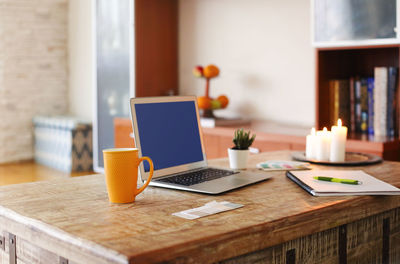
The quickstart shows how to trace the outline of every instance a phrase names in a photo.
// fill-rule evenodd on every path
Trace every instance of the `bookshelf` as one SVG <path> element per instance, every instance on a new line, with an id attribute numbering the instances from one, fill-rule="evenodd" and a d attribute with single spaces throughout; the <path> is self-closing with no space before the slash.
<path id="1" fill-rule="evenodd" d="M 316 127 L 320 129 L 331 126 L 330 120 L 329 97 L 329 80 L 336 79 L 348 79 L 355 76 L 374 76 L 374 67 L 399 67 L 400 55 L 400 45 L 392 45 L 357 46 L 349 47 L 316 48 Z M 348 145 L 353 149 L 377 154 L 388 160 L 400 160 L 400 140 L 397 138 L 369 138 L 365 135 L 353 132 L 349 134 L 349 141 Z"/>

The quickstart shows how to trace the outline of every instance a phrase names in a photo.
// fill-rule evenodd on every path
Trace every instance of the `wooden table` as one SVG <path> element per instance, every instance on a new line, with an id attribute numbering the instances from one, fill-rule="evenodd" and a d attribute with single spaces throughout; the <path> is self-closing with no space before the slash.
<path id="1" fill-rule="evenodd" d="M 141 194 L 133 204 L 109 204 L 103 175 L 96 175 L 6 186 L 0 187 L 0 231 L 5 241 L 0 246 L 0 263 L 9 263 L 9 255 L 13 261 L 15 255 L 19 263 L 143 263 L 165 262 L 186 263 L 209 263 L 221 261 L 228 263 L 253 263 L 259 261 L 263 263 L 343 263 L 347 262 L 372 263 L 400 262 L 400 196 L 313 197 L 285 177 L 284 172 L 273 172 L 270 180 L 221 195 L 213 196 L 150 187 Z M 242 208 L 194 220 L 186 220 L 171 215 L 172 213 L 203 205 L 213 200 L 244 204 Z M 365 171 L 400 188 L 400 163 L 385 162 L 381 164 L 360 167 Z M 290 152 L 285 151 L 252 155 L 249 165 L 269 159 L 289 159 Z M 228 166 L 227 160 L 212 160 L 210 164 Z M 16 249 L 11 245 L 10 240 L 16 242 Z M 332 169 L 331 167 L 313 166 L 323 169 Z"/>

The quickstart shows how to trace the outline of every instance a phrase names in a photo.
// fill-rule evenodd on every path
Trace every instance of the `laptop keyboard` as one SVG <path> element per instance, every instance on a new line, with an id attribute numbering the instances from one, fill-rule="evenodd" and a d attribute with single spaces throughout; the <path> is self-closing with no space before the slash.
<path id="1" fill-rule="evenodd" d="M 163 182 L 177 184 L 187 186 L 189 186 L 216 179 L 227 176 L 237 173 L 238 172 L 233 171 L 216 169 L 214 168 L 209 168 L 201 170 L 186 173 L 165 178 L 156 181 Z"/>

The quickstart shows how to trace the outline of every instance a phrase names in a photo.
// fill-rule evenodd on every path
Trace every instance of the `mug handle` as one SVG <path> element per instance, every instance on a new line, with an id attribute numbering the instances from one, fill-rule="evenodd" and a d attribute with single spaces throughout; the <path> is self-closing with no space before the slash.
<path id="1" fill-rule="evenodd" d="M 153 163 L 151 159 L 149 157 L 145 156 L 146 157 L 141 157 L 139 160 L 139 165 L 141 161 L 147 160 L 149 162 L 150 166 L 150 172 L 149 177 L 146 181 L 144 185 L 138 189 L 137 188 L 137 192 L 136 195 L 140 194 L 148 185 L 149 184 L 151 179 L 153 175 L 153 169 L 154 171 Z"/>

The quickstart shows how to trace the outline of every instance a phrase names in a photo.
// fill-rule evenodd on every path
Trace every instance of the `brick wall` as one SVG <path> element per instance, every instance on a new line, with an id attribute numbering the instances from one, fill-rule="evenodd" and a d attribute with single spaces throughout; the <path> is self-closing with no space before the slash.
<path id="1" fill-rule="evenodd" d="M 33 158 L 32 116 L 40 114 L 65 114 L 68 108 L 67 51 L 67 24 L 68 0 L 0 0 L 0 163 Z"/>

